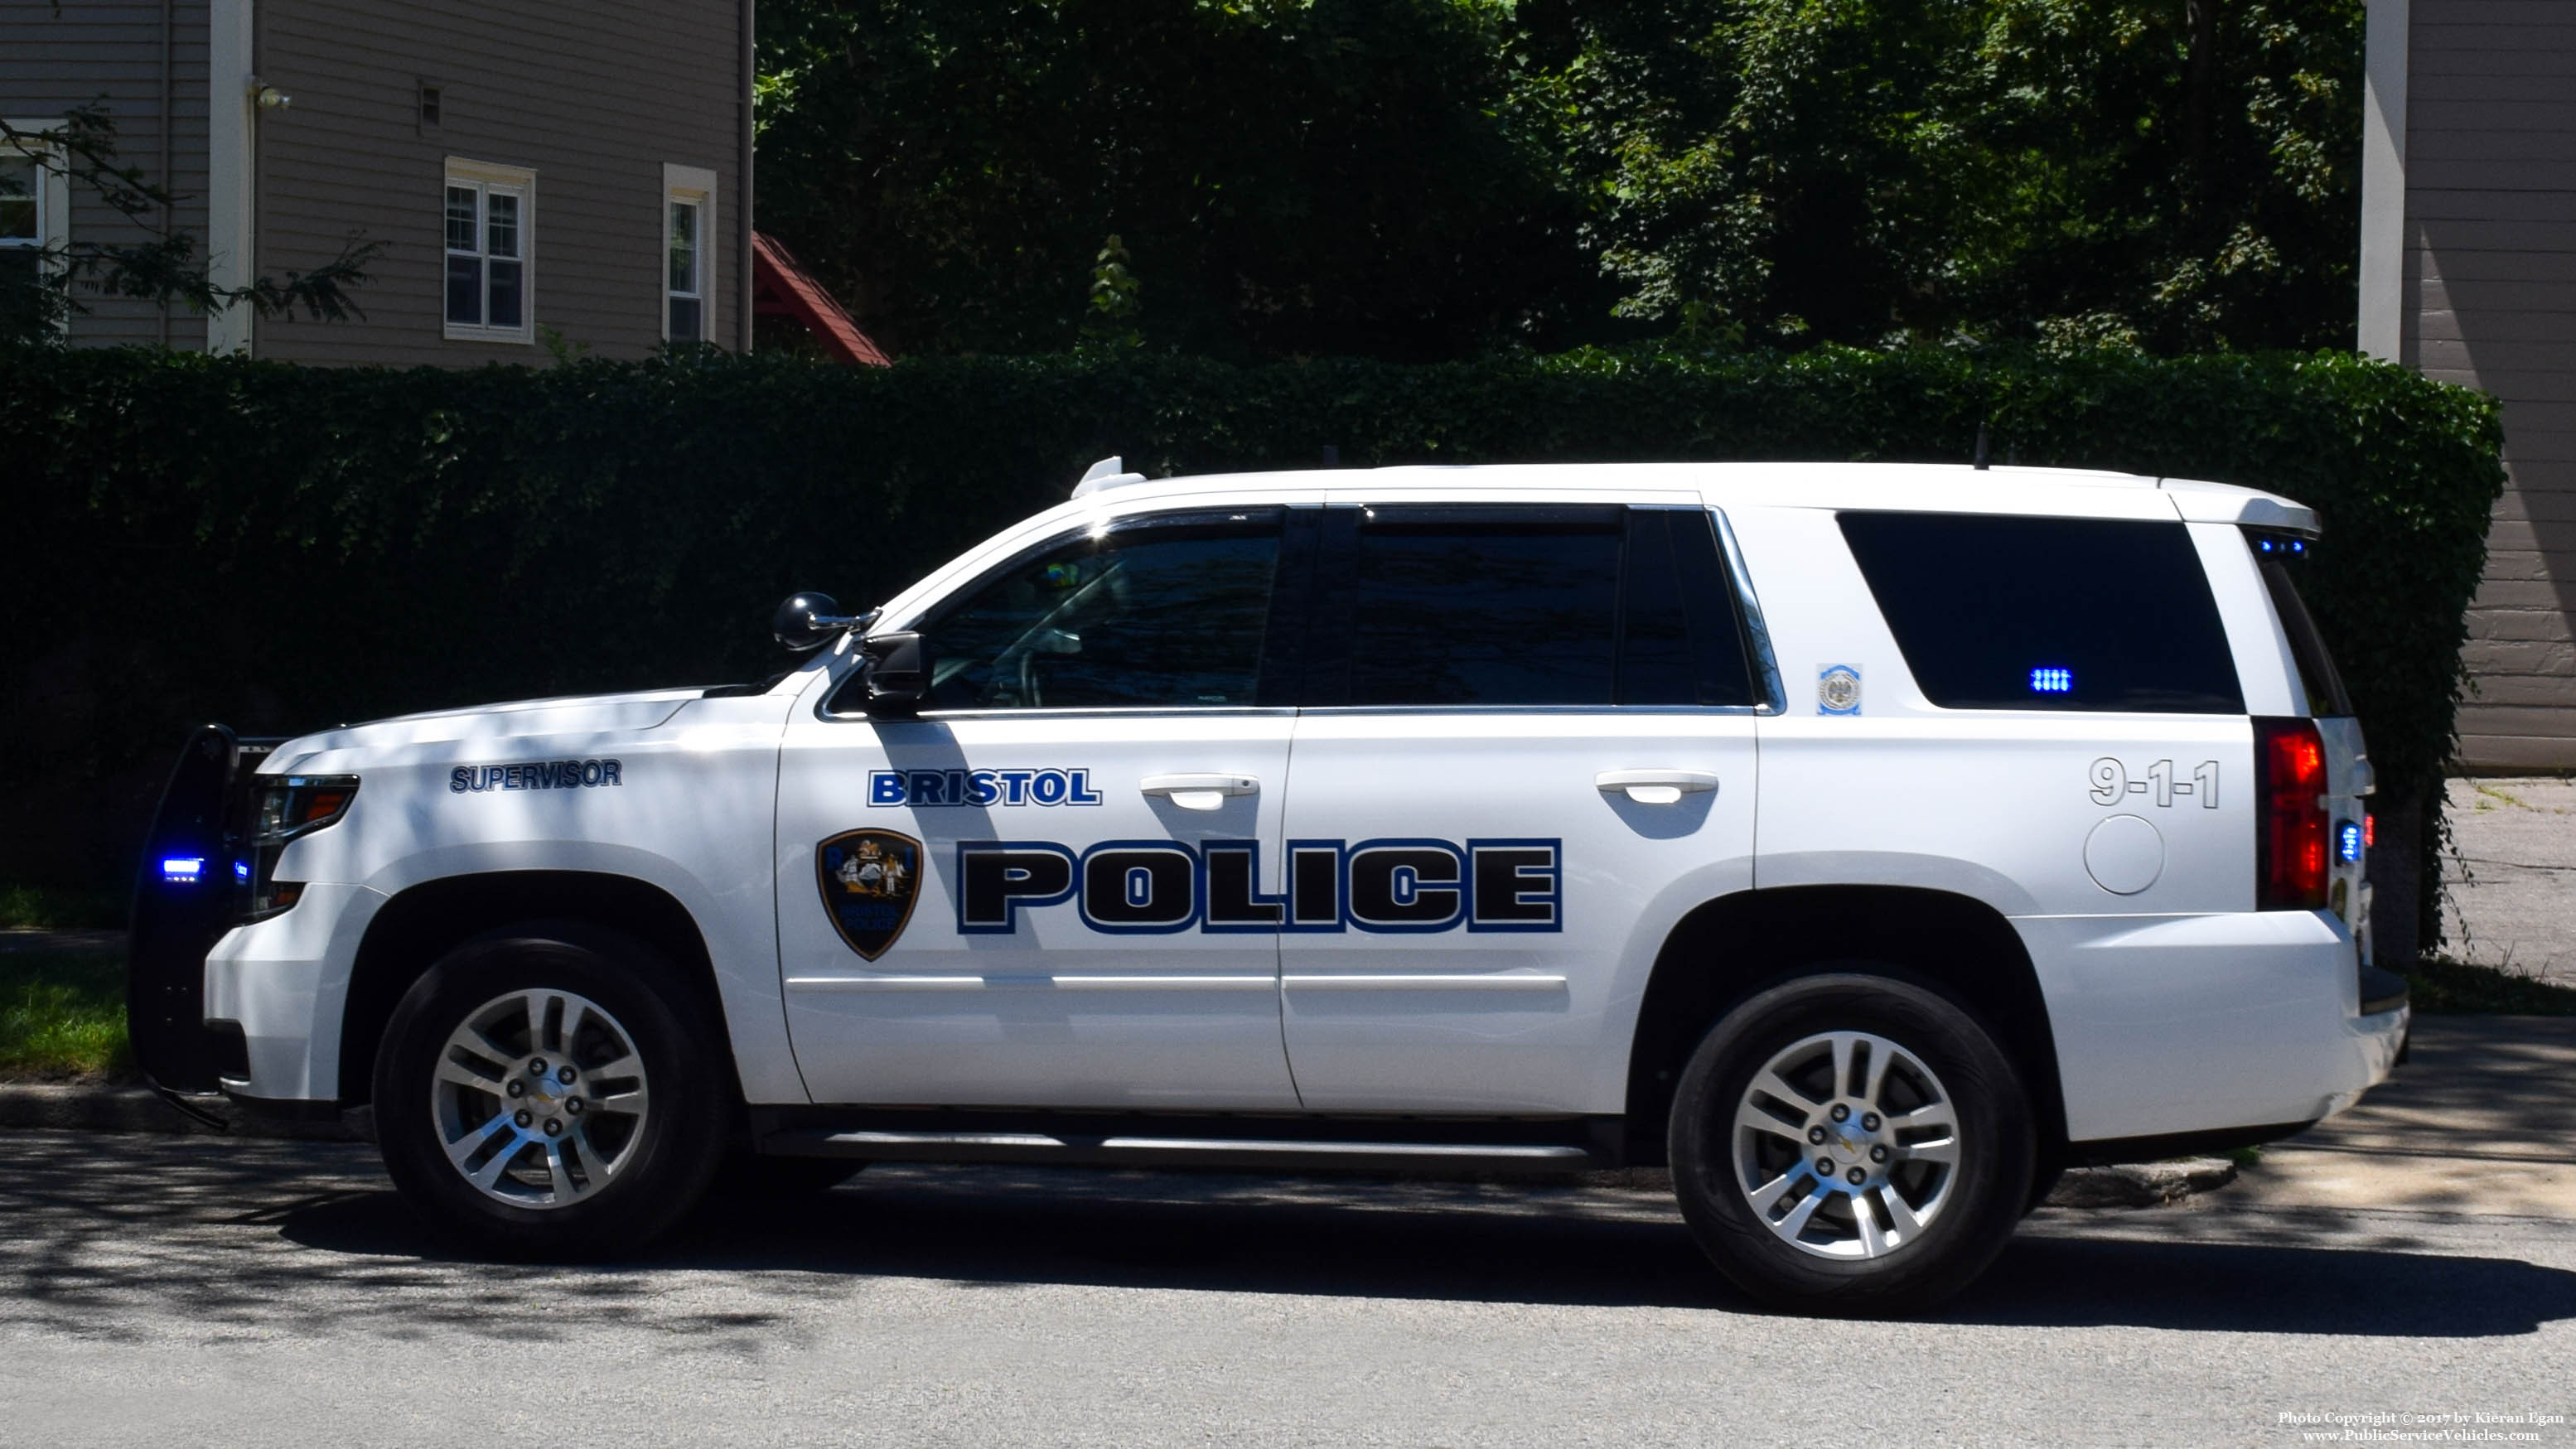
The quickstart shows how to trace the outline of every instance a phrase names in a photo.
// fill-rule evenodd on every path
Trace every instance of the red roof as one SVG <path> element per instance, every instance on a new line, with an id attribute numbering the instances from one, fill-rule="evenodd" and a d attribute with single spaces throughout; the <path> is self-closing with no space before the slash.
<path id="1" fill-rule="evenodd" d="M 846 310 L 774 239 L 756 231 L 752 234 L 754 313 L 792 317 L 842 362 L 879 366 L 891 365 L 891 358 L 861 330 Z"/>

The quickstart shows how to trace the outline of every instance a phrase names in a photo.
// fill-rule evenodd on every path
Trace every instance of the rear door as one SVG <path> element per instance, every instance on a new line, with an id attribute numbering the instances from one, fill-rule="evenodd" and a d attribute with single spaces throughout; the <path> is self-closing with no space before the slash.
<path id="1" fill-rule="evenodd" d="M 1711 897 L 1750 886 L 1754 812 L 1753 687 L 1711 513 L 1697 507 L 1385 505 L 1331 510 L 1287 813 L 1282 988 L 1288 1053 L 1308 1109 L 1604 1113 L 1623 1109 L 1628 1033 L 1657 948 L 1680 914 Z"/>

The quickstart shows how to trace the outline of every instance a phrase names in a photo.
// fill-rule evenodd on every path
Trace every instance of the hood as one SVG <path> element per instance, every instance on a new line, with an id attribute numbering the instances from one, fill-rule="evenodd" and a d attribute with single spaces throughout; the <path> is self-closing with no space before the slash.
<path id="1" fill-rule="evenodd" d="M 571 737 L 584 739 L 640 733 L 659 727 L 704 691 L 696 687 L 518 701 L 469 708 L 413 714 L 320 732 L 291 740 L 277 748 L 259 768 L 263 775 L 344 769 L 356 762 L 344 756 L 415 752 L 443 745 L 470 749 L 488 742 L 497 747 L 534 737 Z"/>

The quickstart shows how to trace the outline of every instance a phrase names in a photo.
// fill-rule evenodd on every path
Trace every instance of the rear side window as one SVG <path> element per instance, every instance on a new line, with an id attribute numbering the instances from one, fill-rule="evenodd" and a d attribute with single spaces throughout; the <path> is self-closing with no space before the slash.
<path id="1" fill-rule="evenodd" d="M 1349 699 L 1351 705 L 1608 705 L 1614 700 L 1621 530 L 1619 509 L 1549 510 L 1514 519 L 1506 513 L 1448 516 L 1440 509 L 1380 509 L 1363 518 L 1356 554 Z"/>
<path id="2" fill-rule="evenodd" d="M 1550 506 L 1494 507 L 1423 506 L 1343 511 L 1330 552 L 1318 658 L 1308 676 L 1307 703 L 1364 706 L 1744 706 L 1752 702 L 1743 641 L 1709 515 L 1704 510 Z M 1346 642 L 1347 659 L 1329 657 Z"/>
<path id="3" fill-rule="evenodd" d="M 1947 708 L 2243 714 L 2242 693 L 2214 597 L 2184 524 L 2163 522 L 1947 514 L 1850 512 L 1839 516 L 1845 538 L 1918 684 L 1932 704 Z"/>

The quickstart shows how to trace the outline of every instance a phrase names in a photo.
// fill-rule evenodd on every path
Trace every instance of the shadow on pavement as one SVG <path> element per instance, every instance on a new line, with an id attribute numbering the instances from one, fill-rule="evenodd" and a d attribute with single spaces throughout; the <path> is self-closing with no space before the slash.
<path id="1" fill-rule="evenodd" d="M 1664 1196 L 1621 1187 L 966 1167 L 881 1167 L 830 1193 L 708 1211 L 661 1248 L 631 1262 L 572 1266 L 467 1262 L 442 1249 L 393 1194 L 368 1151 L 350 1145 L 0 1132 L 0 1327 L 114 1340 L 163 1334 L 364 1332 L 399 1339 L 445 1331 L 485 1337 L 568 1336 L 611 1326 L 678 1335 L 720 1350 L 755 1353 L 813 1313 L 864 1312 L 871 1279 L 913 1279 L 975 1287 L 1038 1285 L 1742 1312 L 1751 1307 L 1704 1262 Z M 2489 1230 L 2467 1254 L 2425 1220 L 2212 1209 L 2197 1211 L 2040 1215 L 1938 1322 L 1996 1328 L 2125 1326 L 2248 1333 L 2469 1338 L 2521 1335 L 2576 1316 L 2576 1273 L 2514 1260 Z M 2565 1224 L 2533 1223 L 2543 1242 L 2567 1243 Z"/>
<path id="2" fill-rule="evenodd" d="M 1680 1223 L 1648 1196 L 1492 1185 L 1293 1180 L 1212 1175 L 880 1168 L 836 1192 L 762 1209 L 716 1208 L 642 1263 L 581 1271 L 619 1275 L 639 1270 L 897 1276 L 976 1284 L 1048 1284 L 1407 1299 L 1755 1311 L 1703 1261 Z M 2576 1273 L 2507 1259 L 2271 1242 L 2163 1242 L 2084 1237 L 2062 1231 L 2018 1237 L 1981 1281 L 1935 1316 L 1938 1321 L 2001 1327 L 2127 1326 L 2195 1331 L 2457 1338 L 2519 1335 L 2576 1315 Z M 388 1191 L 315 1202 L 276 1219 L 288 1239 L 332 1253 L 436 1257 L 439 1250 Z"/>
<path id="3" fill-rule="evenodd" d="M 2507 1259 L 2349 1248 L 2115 1240 L 2026 1235 L 2015 1240 L 1985 1277 L 1934 1316 L 1944 1322 L 2031 1327 L 2123 1326 L 2196 1331 L 2445 1338 L 2493 1337 L 2534 1333 L 2544 1324 L 2576 1317 L 2576 1273 Z"/>

